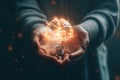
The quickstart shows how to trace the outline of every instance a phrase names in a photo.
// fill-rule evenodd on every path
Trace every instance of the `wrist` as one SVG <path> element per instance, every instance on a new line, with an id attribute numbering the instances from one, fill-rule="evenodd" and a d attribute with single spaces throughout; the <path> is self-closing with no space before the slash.
<path id="1" fill-rule="evenodd" d="M 40 34 L 38 33 L 43 32 L 46 26 L 45 24 L 38 23 L 34 25 L 33 25 L 31 30 L 32 34 Z"/>
<path id="2" fill-rule="evenodd" d="M 91 19 L 87 19 L 89 20 L 86 20 L 80 24 L 81 27 L 85 29 L 88 33 L 90 41 L 91 42 L 93 42 L 96 38 L 97 37 L 99 32 L 99 28 L 98 24 L 95 20 Z"/>

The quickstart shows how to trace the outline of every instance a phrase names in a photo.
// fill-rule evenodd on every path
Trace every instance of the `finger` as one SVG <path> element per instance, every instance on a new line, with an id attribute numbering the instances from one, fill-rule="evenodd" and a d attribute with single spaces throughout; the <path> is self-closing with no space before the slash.
<path id="1" fill-rule="evenodd" d="M 58 57 L 53 56 L 45 55 L 45 57 L 51 60 L 52 60 L 58 64 L 62 65 L 63 61 L 62 60 L 57 58 Z"/>
<path id="2" fill-rule="evenodd" d="M 33 39 L 33 44 L 37 45 L 37 43 L 39 40 L 38 36 L 34 36 Z"/>
<path id="3" fill-rule="evenodd" d="M 33 46 L 32 44 L 32 46 L 35 50 L 35 52 L 38 51 L 38 41 L 37 43 L 38 39 L 37 36 L 34 36 L 33 40 L 32 41 Z"/>
<path id="4" fill-rule="evenodd" d="M 81 45 L 82 49 L 86 51 L 87 48 L 89 44 L 89 41 L 86 41 Z"/>
<path id="5" fill-rule="evenodd" d="M 65 53 L 63 61 L 64 64 L 70 61 L 69 56 L 69 54 Z"/>
<path id="6" fill-rule="evenodd" d="M 36 36 L 35 36 L 33 40 L 34 45 L 38 46 L 37 47 L 37 49 L 41 48 L 40 39 L 40 37 Z"/>
<path id="7" fill-rule="evenodd" d="M 58 59 L 57 58 L 57 57 L 46 54 L 45 54 L 44 50 L 40 49 L 39 48 L 39 52 L 42 54 L 40 54 L 42 58 L 43 57 L 45 59 L 49 59 L 59 64 L 62 64 L 62 60 Z"/>
<path id="8" fill-rule="evenodd" d="M 39 37 L 34 37 L 34 38 L 33 42 L 36 48 L 38 54 L 39 53 L 41 54 L 46 53 L 46 49 L 45 51 L 41 46 L 39 41 Z"/>
<path id="9" fill-rule="evenodd" d="M 73 58 L 78 57 L 84 53 L 85 51 L 80 47 L 78 50 L 70 54 L 70 58 Z"/>

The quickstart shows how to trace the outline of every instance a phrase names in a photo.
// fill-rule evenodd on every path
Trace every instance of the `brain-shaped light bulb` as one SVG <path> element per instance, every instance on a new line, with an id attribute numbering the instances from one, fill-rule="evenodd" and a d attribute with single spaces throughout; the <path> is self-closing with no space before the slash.
<path id="1" fill-rule="evenodd" d="M 55 37 L 54 40 L 58 41 L 59 43 L 63 43 L 62 42 L 70 40 L 73 36 L 73 29 L 70 23 L 66 20 L 62 18 L 58 19 L 59 18 L 54 18 L 54 19 L 47 23 L 47 26 L 51 28 L 54 32 Z M 48 40 L 52 40 L 53 38 L 48 35 L 50 34 L 46 33 L 46 35 L 48 39 Z"/>

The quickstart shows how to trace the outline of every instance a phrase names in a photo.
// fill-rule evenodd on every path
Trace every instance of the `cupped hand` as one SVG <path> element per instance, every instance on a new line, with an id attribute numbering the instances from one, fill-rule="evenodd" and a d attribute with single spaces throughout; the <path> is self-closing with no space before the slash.
<path id="1" fill-rule="evenodd" d="M 89 37 L 88 33 L 84 28 L 79 25 L 75 25 L 73 28 L 75 33 L 74 32 L 74 37 L 70 40 L 64 43 L 65 51 L 67 53 L 64 53 L 69 55 L 69 57 L 67 56 L 68 58 L 65 62 L 64 60 L 65 63 L 67 61 L 68 62 L 72 61 L 75 61 L 80 59 L 81 57 L 85 52 L 89 43 Z M 68 60 L 70 61 L 68 61 L 67 60 Z"/>
<path id="2" fill-rule="evenodd" d="M 62 64 L 63 61 L 62 60 L 57 58 L 56 55 L 57 51 L 56 53 L 56 47 L 58 44 L 58 43 L 54 41 L 54 37 L 55 37 L 54 34 L 54 32 L 49 28 L 45 25 L 42 25 L 38 27 L 32 32 L 33 37 L 32 38 L 33 43 L 36 47 L 37 51 L 41 57 L 43 57 L 45 59 L 49 59 L 54 61 L 58 63 L 58 64 Z M 46 40 L 47 35 L 46 37 L 45 34 L 46 30 L 47 32 L 53 39 L 53 40 Z"/>

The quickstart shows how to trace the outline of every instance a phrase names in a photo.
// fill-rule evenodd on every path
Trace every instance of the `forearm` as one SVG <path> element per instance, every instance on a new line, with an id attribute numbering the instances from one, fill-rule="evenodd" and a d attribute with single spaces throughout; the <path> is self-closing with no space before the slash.
<path id="1" fill-rule="evenodd" d="M 18 19 L 17 20 L 20 25 L 25 32 L 30 32 L 36 28 L 36 26 L 40 25 L 38 24 L 42 24 L 46 23 L 47 20 L 45 15 L 44 15 L 42 11 L 39 7 L 38 2 L 37 4 L 37 0 L 16 0 L 16 15 Z"/>
<path id="2" fill-rule="evenodd" d="M 96 7 L 95 9 L 92 9 L 90 13 L 84 18 L 82 23 L 80 24 L 83 28 L 87 30 L 89 34 L 91 44 L 90 42 L 90 47 L 91 45 L 94 50 L 97 46 L 98 46 L 103 42 L 105 41 L 112 36 L 112 35 L 116 29 L 118 24 L 118 18 L 119 18 L 118 14 L 119 10 L 118 12 L 119 4 L 118 6 L 117 1 L 113 0 L 115 1 L 110 0 L 105 2 L 104 2 L 97 6 Z"/>

